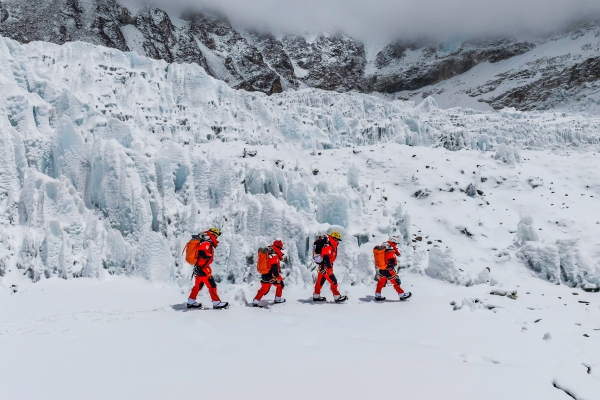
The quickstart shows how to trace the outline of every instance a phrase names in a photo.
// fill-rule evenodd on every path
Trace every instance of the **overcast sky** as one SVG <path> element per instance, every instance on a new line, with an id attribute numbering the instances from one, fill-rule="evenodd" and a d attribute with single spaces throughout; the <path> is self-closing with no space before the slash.
<path id="1" fill-rule="evenodd" d="M 281 31 L 325 31 L 342 30 L 353 36 L 363 39 L 397 37 L 404 38 L 427 37 L 439 39 L 465 39 L 483 36 L 494 36 L 543 34 L 563 28 L 569 24 L 582 19 L 591 19 L 600 16 L 600 0 L 144 0 L 176 15 L 186 8 L 212 7 L 223 11 L 234 24 L 253 25 Z"/>

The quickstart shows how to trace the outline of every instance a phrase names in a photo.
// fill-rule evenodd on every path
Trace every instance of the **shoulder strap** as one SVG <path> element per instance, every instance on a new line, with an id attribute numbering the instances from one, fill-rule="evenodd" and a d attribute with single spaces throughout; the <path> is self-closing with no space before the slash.
<path id="1" fill-rule="evenodd" d="M 206 242 L 208 242 L 210 246 L 213 246 L 212 240 L 208 236 L 207 234 L 203 234 L 197 239 L 201 242 L 199 243 L 202 244 Z"/>
<path id="2" fill-rule="evenodd" d="M 186 251 L 187 248 L 189 244 L 189 240 L 184 247 L 182 251 L 182 255 L 181 253 L 182 257 L 183 255 Z"/>

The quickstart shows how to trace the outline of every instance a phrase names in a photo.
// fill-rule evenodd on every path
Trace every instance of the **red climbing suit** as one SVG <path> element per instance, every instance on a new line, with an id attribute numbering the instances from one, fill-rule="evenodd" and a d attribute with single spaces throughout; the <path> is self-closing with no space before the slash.
<path id="1" fill-rule="evenodd" d="M 396 272 L 397 261 L 397 257 L 401 254 L 397 248 L 396 244 L 388 241 L 386 247 L 385 258 L 387 266 L 387 269 L 383 270 L 379 270 L 380 277 L 378 281 L 376 289 L 376 293 L 380 295 L 382 290 L 386 285 L 389 280 L 398 294 L 402 294 L 404 292 L 400 285 L 401 281 L 399 277 Z"/>
<path id="2" fill-rule="evenodd" d="M 333 272 L 333 265 L 337 257 L 337 253 L 338 241 L 328 234 L 328 243 L 322 248 L 321 255 L 324 261 L 318 265 L 318 274 L 313 294 L 320 295 L 321 289 L 325 282 L 329 282 L 332 293 L 336 296 L 340 295 L 338 288 L 337 280 Z"/>
<path id="3" fill-rule="evenodd" d="M 217 238 L 211 233 L 207 231 L 204 233 L 208 236 L 209 240 L 200 244 L 198 254 L 198 261 L 194 268 L 195 284 L 191 291 L 189 298 L 195 301 L 199 292 L 206 284 L 212 301 L 221 301 L 217 293 L 217 286 L 212 274 L 211 265 L 214 258 L 214 250 L 218 245 Z"/>
<path id="4" fill-rule="evenodd" d="M 282 296 L 282 292 L 285 285 L 281 276 L 280 263 L 284 255 L 281 250 L 283 244 L 277 239 L 270 248 L 271 251 L 269 255 L 268 262 L 270 269 L 268 273 L 261 275 L 261 287 L 258 291 L 255 300 L 259 300 L 270 291 L 272 285 L 275 285 L 276 289 L 276 297 L 279 298 Z"/>

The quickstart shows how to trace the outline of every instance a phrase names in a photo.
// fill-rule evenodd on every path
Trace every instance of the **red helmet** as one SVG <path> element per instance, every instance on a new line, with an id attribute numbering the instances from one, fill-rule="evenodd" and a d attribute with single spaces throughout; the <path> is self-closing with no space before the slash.
<path id="1" fill-rule="evenodd" d="M 278 248 L 279 250 L 283 250 L 284 248 L 283 242 L 280 240 L 275 240 L 272 245 L 272 247 Z"/>

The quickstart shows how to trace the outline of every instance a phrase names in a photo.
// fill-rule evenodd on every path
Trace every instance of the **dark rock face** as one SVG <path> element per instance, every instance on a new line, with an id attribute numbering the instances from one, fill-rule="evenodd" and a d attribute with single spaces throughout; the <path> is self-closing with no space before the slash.
<path id="1" fill-rule="evenodd" d="M 174 62 L 189 63 L 196 63 L 208 71 L 208 68 L 205 57 L 198 46 L 194 44 L 193 36 L 188 32 L 176 28 L 173 24 L 169 16 L 164 11 L 154 8 L 149 8 L 141 11 L 136 15 L 130 18 L 129 14 L 122 19 L 123 25 L 121 26 L 136 29 L 140 32 L 143 39 L 140 44 L 145 55 L 155 59 L 162 59 L 170 63 Z M 139 49 L 128 49 L 137 51 Z"/>
<path id="2" fill-rule="evenodd" d="M 271 94 L 291 89 L 310 87 L 342 92 L 352 90 L 395 94 L 402 99 L 405 92 L 421 90 L 423 99 L 432 93 L 429 85 L 441 85 L 447 80 L 465 73 L 483 62 L 495 63 L 515 57 L 534 49 L 537 45 L 529 42 L 512 40 L 442 44 L 396 41 L 375 49 L 341 33 L 310 36 L 295 35 L 280 37 L 269 34 L 236 30 L 222 14 L 204 12 L 186 13 L 176 20 L 160 9 L 153 8 L 131 11 L 114 0 L 0 0 L 0 34 L 23 43 L 42 41 L 60 44 L 77 40 L 127 51 L 135 51 L 142 55 L 171 62 L 197 63 L 211 75 L 226 82 L 234 88 Z M 598 58 L 583 60 L 572 59 L 569 63 L 558 60 L 533 60 L 525 70 L 503 72 L 477 86 L 463 87 L 465 96 L 476 97 L 495 108 L 512 107 L 522 110 L 550 108 L 559 103 L 560 93 L 583 97 L 582 88 L 600 86 L 598 75 Z M 514 85 L 500 93 L 494 91 L 505 82 L 524 82 L 528 83 Z"/>
<path id="3" fill-rule="evenodd" d="M 407 50 L 411 50 L 413 51 L 419 48 L 415 43 L 411 43 L 402 41 L 397 41 L 387 45 L 384 49 L 377 53 L 374 64 L 376 68 L 381 69 L 387 67 L 391 64 L 397 62 L 403 58 Z"/>
<path id="4" fill-rule="evenodd" d="M 280 77 L 264 61 L 261 53 L 247 42 L 229 23 L 225 18 L 199 13 L 186 16 L 187 22 L 184 26 L 175 26 L 167 13 L 155 8 L 146 8 L 134 15 L 114 0 L 55 0 L 40 2 L 29 0 L 4 0 L 0 5 L 0 34 L 23 43 L 34 41 L 45 41 L 59 44 L 78 40 L 126 51 L 134 50 L 146 56 L 171 62 L 197 63 L 215 77 L 224 80 L 233 86 L 241 89 L 261 91 L 269 94 L 282 91 Z M 125 33 L 131 31 L 138 43 L 133 49 Z"/>
<path id="5" fill-rule="evenodd" d="M 292 61 L 284 48 L 283 44 L 272 35 L 268 34 L 254 32 L 250 32 L 249 35 L 253 44 L 263 56 L 266 63 L 280 76 L 283 89 L 299 89 L 300 83 L 296 75 Z"/>
<path id="6" fill-rule="evenodd" d="M 2 4 L 0 2 L 0 23 L 4 23 L 9 17 L 9 14 L 7 10 L 5 9 L 4 8 Z"/>
<path id="7" fill-rule="evenodd" d="M 190 16 L 190 25 L 189 29 L 190 35 L 203 44 L 208 52 L 212 52 L 213 58 L 222 60 L 222 63 L 232 77 L 228 83 L 233 87 L 250 91 L 259 91 L 269 94 L 281 92 L 282 88 L 279 76 L 266 64 L 261 53 L 254 47 L 249 44 L 247 40 L 242 37 L 240 33 L 233 29 L 227 19 L 222 16 L 203 13 L 197 13 Z M 208 69 L 213 76 L 219 76 L 215 66 L 209 65 Z M 222 64 L 216 60 L 215 64 Z"/>
<path id="8" fill-rule="evenodd" d="M 346 91 L 359 88 L 364 72 L 366 61 L 364 46 L 353 39 L 341 34 L 334 35 L 321 35 L 309 42 L 304 36 L 290 36 L 283 39 L 283 47 L 297 68 L 296 76 L 308 86 L 327 90 Z"/>
<path id="9" fill-rule="evenodd" d="M 23 43 L 34 41 L 46 41 L 60 44 L 70 41 L 84 41 L 115 48 L 122 50 L 128 50 L 123 36 L 119 29 L 122 19 L 128 17 L 129 12 L 111 0 L 98 0 L 91 4 L 78 0 L 24 1 L 9 0 L 0 4 L 0 34 Z"/>
<path id="10" fill-rule="evenodd" d="M 385 93 L 394 93 L 405 90 L 414 90 L 443 81 L 466 72 L 475 66 L 485 61 L 493 63 L 522 54 L 534 47 L 532 43 L 522 42 L 512 42 L 504 40 L 481 43 L 466 43 L 455 49 L 448 50 L 439 45 L 427 46 L 402 42 L 393 43 L 386 46 L 375 57 L 374 66 L 377 70 L 372 75 L 365 78 L 366 82 L 363 87 L 367 90 Z M 406 61 L 408 52 L 414 61 Z"/>
<path id="11" fill-rule="evenodd" d="M 519 87 L 485 101 L 497 110 L 506 107 L 512 107 L 522 110 L 549 109 L 553 107 L 564 97 L 576 98 L 583 90 L 590 90 L 590 88 L 600 89 L 600 57 L 593 57 L 572 66 L 558 71 L 554 68 L 542 71 L 542 77 L 527 85 Z M 506 79 L 514 79 L 514 76 L 506 76 Z M 532 75 L 541 72 L 537 71 L 531 71 Z"/>

